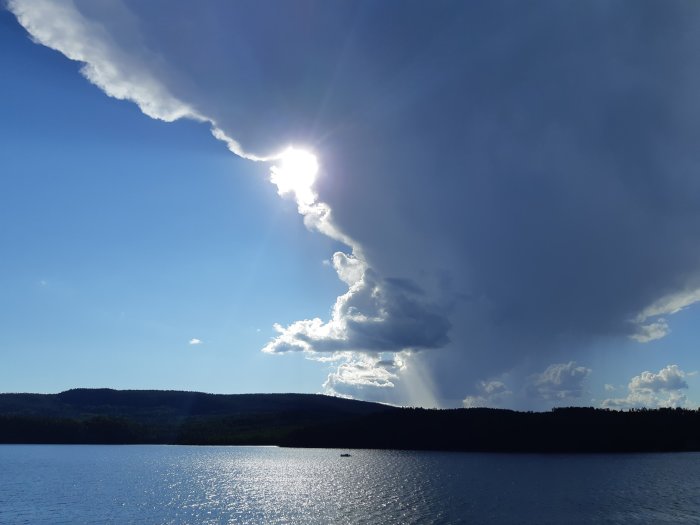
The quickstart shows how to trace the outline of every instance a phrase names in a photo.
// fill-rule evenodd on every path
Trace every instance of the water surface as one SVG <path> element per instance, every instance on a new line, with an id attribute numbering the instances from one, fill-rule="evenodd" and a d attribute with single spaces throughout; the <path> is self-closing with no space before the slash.
<path id="1" fill-rule="evenodd" d="M 518 524 L 605 523 L 636 524 L 700 523 L 700 454 L 560 455 L 453 453 L 353 450 L 348 458 L 340 457 L 341 450 L 246 447 L 0 445 L 0 523 L 289 523 L 312 524 L 345 523 L 473 523 Z"/>

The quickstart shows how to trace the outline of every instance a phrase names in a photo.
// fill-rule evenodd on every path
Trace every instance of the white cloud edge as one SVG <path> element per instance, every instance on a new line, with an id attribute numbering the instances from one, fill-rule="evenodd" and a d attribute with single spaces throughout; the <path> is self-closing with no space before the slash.
<path id="1" fill-rule="evenodd" d="M 113 41 L 102 26 L 87 19 L 81 14 L 72 2 L 53 2 L 49 0 L 8 0 L 7 7 L 16 17 L 18 21 L 29 33 L 34 42 L 58 51 L 71 60 L 82 63 L 81 74 L 110 97 L 135 103 L 144 114 L 154 119 L 171 122 L 184 118 L 210 124 L 212 136 L 225 143 L 230 151 L 243 158 L 254 161 L 273 160 L 275 156 L 262 156 L 246 151 L 240 144 L 221 129 L 214 118 L 203 114 L 193 107 L 174 96 L 167 87 L 151 73 L 151 68 L 123 52 Z"/>

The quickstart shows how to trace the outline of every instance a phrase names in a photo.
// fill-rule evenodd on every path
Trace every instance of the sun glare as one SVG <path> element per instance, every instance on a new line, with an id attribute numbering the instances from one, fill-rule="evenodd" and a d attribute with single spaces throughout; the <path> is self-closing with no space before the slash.
<path id="1" fill-rule="evenodd" d="M 277 157 L 278 163 L 271 168 L 271 180 L 278 188 L 280 195 L 293 193 L 300 204 L 311 205 L 316 199 L 313 187 L 319 168 L 316 156 L 307 151 L 290 147 Z"/>

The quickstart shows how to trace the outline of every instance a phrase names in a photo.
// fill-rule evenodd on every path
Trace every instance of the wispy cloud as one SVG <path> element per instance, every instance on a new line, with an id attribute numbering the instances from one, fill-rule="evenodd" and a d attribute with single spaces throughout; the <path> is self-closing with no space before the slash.
<path id="1" fill-rule="evenodd" d="M 199 345 L 203 344 L 203 341 L 197 338 L 193 338 L 189 340 L 189 345 Z"/>
<path id="2" fill-rule="evenodd" d="M 513 394 L 503 381 L 491 380 L 493 381 L 481 381 L 477 386 L 478 390 L 478 394 L 465 397 L 462 402 L 463 407 L 468 408 L 491 407 L 500 407 L 509 401 Z"/>
<path id="3" fill-rule="evenodd" d="M 641 343 L 646 343 L 663 338 L 671 331 L 667 322 L 664 318 L 660 318 L 655 321 L 647 324 L 638 324 L 637 331 L 629 336 L 629 337 L 634 340 Z"/>
<path id="4" fill-rule="evenodd" d="M 700 301 L 700 289 L 691 289 L 679 292 L 675 292 L 662 297 L 654 302 L 639 313 L 634 319 L 634 323 L 637 327 L 635 332 L 628 337 L 641 343 L 645 343 L 663 338 L 671 332 L 665 316 L 673 315 L 683 310 Z"/>
<path id="5" fill-rule="evenodd" d="M 585 382 L 591 372 L 591 369 L 583 366 L 579 366 L 576 362 L 563 363 L 553 364 L 549 366 L 542 372 L 531 377 L 528 389 L 529 393 L 535 397 L 548 401 L 572 401 L 580 398 L 584 395 L 585 389 Z"/>

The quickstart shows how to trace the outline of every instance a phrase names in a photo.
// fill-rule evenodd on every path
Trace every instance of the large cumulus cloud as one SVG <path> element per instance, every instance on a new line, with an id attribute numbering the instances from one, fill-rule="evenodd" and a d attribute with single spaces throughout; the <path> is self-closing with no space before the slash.
<path id="1" fill-rule="evenodd" d="M 608 408 L 624 409 L 628 408 L 655 407 L 685 407 L 687 403 L 687 398 L 683 391 L 688 389 L 686 378 L 688 374 L 677 365 L 668 365 L 657 373 L 645 371 L 631 379 L 627 388 L 627 396 L 619 398 L 610 398 L 603 401 L 602 406 Z"/>
<path id="2" fill-rule="evenodd" d="M 85 75 L 113 96 L 134 100 L 150 115 L 168 120 L 183 116 L 211 122 L 214 132 L 240 154 L 263 159 L 290 142 L 305 143 L 318 152 L 326 175 L 317 184 L 318 205 L 306 223 L 351 247 L 333 260 L 350 289 L 337 300 L 329 319 L 303 320 L 283 328 L 266 349 L 271 352 L 299 351 L 333 358 L 359 351 L 328 380 L 336 385 L 364 376 L 380 390 L 430 384 L 439 398 L 459 404 L 466 396 L 486 398 L 486 386 L 507 374 L 523 383 L 552 364 L 576 361 L 586 370 L 586 346 L 601 337 L 650 341 L 664 336 L 673 326 L 672 314 L 700 298 L 700 219 L 698 163 L 700 63 L 695 59 L 700 43 L 700 13 L 692 4 L 679 2 L 491 3 L 442 2 L 428 7 L 424 2 L 211 2 L 200 5 L 128 1 L 61 3 L 63 11 L 40 12 L 54 3 L 11 1 L 9 6 L 37 40 L 86 63 Z M 382 365 L 381 351 L 403 355 L 408 365 Z"/>
<path id="3" fill-rule="evenodd" d="M 361 351 L 366 353 L 397 352 L 443 347 L 448 341 L 449 322 L 439 307 L 426 301 L 423 291 L 410 281 L 394 278 L 380 279 L 373 270 L 354 257 L 336 251 L 333 258 L 333 263 L 339 275 L 350 287 L 348 292 L 338 298 L 333 308 L 330 321 L 324 323 L 320 318 L 298 321 L 287 327 L 275 326 L 280 334 L 262 350 L 269 353 L 282 353 L 292 351 L 323 352 Z"/>

